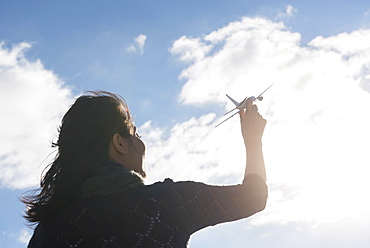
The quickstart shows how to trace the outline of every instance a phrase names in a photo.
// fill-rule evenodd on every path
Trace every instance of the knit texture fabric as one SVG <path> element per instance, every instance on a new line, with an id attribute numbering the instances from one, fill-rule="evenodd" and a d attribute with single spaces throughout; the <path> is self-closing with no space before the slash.
<path id="1" fill-rule="evenodd" d="M 81 197 L 95 197 L 113 194 L 121 192 L 145 185 L 142 177 L 133 171 L 128 170 L 119 164 L 114 163 L 110 163 L 98 169 L 93 176 L 85 180 L 81 188 Z"/>
<path id="2" fill-rule="evenodd" d="M 119 190 L 107 183 L 103 183 L 96 178 L 83 186 L 83 196 L 70 204 L 62 212 L 55 214 L 52 218 L 45 220 L 38 225 L 28 247 L 137 247 L 151 247 L 182 248 L 186 247 L 191 234 L 203 228 L 220 223 L 245 218 L 263 209 L 267 196 L 267 187 L 263 179 L 256 175 L 248 175 L 241 185 L 229 186 L 213 186 L 189 181 L 176 183 L 169 179 L 147 186 L 138 183 L 137 179 L 133 179 L 135 186 L 124 185 Z M 103 190 L 96 185 L 106 185 Z M 139 177 L 135 174 L 130 174 L 134 177 Z M 126 172 L 122 172 L 126 178 Z M 105 173 L 97 173 L 101 176 Z M 109 193 L 111 189 L 113 193 Z"/>

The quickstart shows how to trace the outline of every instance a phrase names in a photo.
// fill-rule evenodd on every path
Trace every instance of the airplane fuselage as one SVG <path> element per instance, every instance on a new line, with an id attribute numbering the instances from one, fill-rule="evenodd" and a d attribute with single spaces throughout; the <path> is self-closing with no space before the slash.
<path id="1" fill-rule="evenodd" d="M 239 113 L 239 111 L 246 108 L 247 106 L 247 101 L 248 99 L 252 99 L 253 102 L 257 100 L 262 101 L 263 99 L 262 94 L 268 90 L 273 84 L 271 84 L 268 88 L 263 91 L 258 97 L 250 96 L 251 97 L 246 97 L 243 101 L 239 102 L 236 101 L 228 95 L 226 94 L 227 97 L 234 103 L 236 107 L 233 109 L 224 114 L 225 115 L 226 115 L 237 109 L 239 110 L 223 121 L 217 125 L 216 126 L 216 127 L 223 123 L 238 113 Z"/>
<path id="2" fill-rule="evenodd" d="M 264 98 L 260 97 L 257 98 L 253 96 L 249 96 L 251 97 L 247 97 L 235 107 L 238 109 L 245 109 L 247 105 L 247 101 L 248 99 L 252 99 L 253 102 L 257 100 L 263 101 L 261 100 Z"/>

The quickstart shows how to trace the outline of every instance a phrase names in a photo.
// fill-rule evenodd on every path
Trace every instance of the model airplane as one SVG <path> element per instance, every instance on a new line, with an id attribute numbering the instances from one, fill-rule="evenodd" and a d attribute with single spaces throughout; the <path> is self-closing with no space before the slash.
<path id="1" fill-rule="evenodd" d="M 274 84 L 272 84 L 259 95 L 260 96 L 254 97 L 255 96 L 246 97 L 243 101 L 239 102 L 236 101 L 228 95 L 226 94 L 227 97 L 234 103 L 236 107 L 233 109 L 224 114 L 225 115 L 226 115 L 235 110 L 238 109 L 239 111 L 238 111 L 220 123 L 215 126 L 216 127 L 220 125 L 237 114 L 241 110 L 246 108 L 248 99 L 252 99 L 253 101 L 253 102 L 257 100 L 262 101 L 263 99 L 262 94 L 263 94 Z"/>

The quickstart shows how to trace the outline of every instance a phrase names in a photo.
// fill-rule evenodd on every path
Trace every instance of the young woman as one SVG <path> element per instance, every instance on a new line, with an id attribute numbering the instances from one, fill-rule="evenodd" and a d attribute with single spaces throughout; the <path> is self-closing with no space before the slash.
<path id="1" fill-rule="evenodd" d="M 144 185 L 145 170 L 143 166 L 143 158 L 145 154 L 145 145 L 137 134 L 125 101 L 117 95 L 107 92 L 91 92 L 78 98 L 62 119 L 58 140 L 54 145 L 58 150 L 58 154 L 43 177 L 37 193 L 22 199 L 28 208 L 24 217 L 31 223 L 37 225 L 28 247 L 178 247 L 186 247 L 191 234 L 205 227 L 248 217 L 264 209 L 266 204 L 267 192 L 266 179 L 261 140 L 266 122 L 258 112 L 252 101 L 248 101 L 246 111 L 240 111 L 241 127 L 247 154 L 247 163 L 244 180 L 241 184 L 233 186 L 212 186 L 195 182 L 174 182 L 170 179 L 150 185 Z"/>

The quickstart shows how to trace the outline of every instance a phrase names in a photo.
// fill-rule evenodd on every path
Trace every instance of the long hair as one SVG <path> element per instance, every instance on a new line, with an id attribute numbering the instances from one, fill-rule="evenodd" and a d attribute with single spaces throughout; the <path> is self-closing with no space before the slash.
<path id="1" fill-rule="evenodd" d="M 97 170 L 101 166 L 110 160 L 109 155 L 109 148 L 111 140 L 114 134 L 117 133 L 126 138 L 130 137 L 130 132 L 133 128 L 132 120 L 126 103 L 122 97 L 108 92 L 99 91 L 88 93 L 79 97 L 63 117 L 61 125 L 59 129 L 59 136 L 57 142 L 52 143 L 52 146 L 58 148 L 58 152 L 53 162 L 48 165 L 48 169 L 42 178 L 39 189 L 35 190 L 33 194 L 22 198 L 21 201 L 26 204 L 27 208 L 24 217 L 31 225 L 39 222 L 60 211 L 69 203 L 78 196 L 79 190 L 83 181 Z"/>

